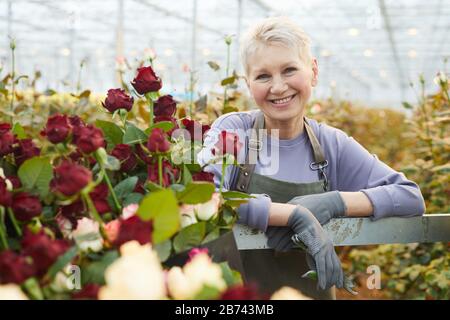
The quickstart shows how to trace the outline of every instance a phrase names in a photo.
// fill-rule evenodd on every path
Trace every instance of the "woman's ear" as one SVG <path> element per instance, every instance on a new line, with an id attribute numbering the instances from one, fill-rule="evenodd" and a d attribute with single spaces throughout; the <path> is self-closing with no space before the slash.
<path id="1" fill-rule="evenodd" d="M 314 88 L 317 84 L 318 80 L 318 74 L 319 72 L 318 67 L 318 63 L 316 58 L 313 58 L 312 61 L 312 73 L 313 71 L 311 84 Z"/>

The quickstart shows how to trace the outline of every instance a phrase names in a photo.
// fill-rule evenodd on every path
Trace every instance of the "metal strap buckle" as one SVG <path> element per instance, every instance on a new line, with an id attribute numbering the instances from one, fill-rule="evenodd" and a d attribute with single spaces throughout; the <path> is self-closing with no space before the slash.
<path id="1" fill-rule="evenodd" d="M 313 162 L 310 164 L 310 168 L 313 170 L 322 170 L 328 166 L 328 161 L 326 160 L 323 162 L 319 163 Z"/>
<path id="2" fill-rule="evenodd" d="M 254 150 L 258 151 L 262 150 L 262 143 L 260 143 L 260 141 L 253 139 L 249 139 L 249 144 L 248 148 Z M 256 144 L 256 148 L 255 146 Z"/>

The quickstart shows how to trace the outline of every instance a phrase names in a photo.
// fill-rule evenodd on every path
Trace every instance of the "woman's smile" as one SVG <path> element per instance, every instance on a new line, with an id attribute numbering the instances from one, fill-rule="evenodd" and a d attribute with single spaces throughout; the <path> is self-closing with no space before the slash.
<path id="1" fill-rule="evenodd" d="M 296 96 L 298 94 L 294 94 L 283 98 L 277 99 L 270 99 L 268 100 L 272 106 L 279 109 L 288 107 L 292 102 Z"/>

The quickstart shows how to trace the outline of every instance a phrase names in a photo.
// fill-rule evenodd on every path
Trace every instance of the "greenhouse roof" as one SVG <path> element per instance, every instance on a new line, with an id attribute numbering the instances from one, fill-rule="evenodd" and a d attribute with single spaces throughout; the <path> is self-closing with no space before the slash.
<path id="1" fill-rule="evenodd" d="M 337 1 L 311 0 L 307 1 L 223 0 L 177 0 L 165 1 L 143 0 L 0 0 L 0 61 L 8 71 L 11 62 L 8 35 L 17 40 L 16 64 L 19 74 L 32 74 L 36 69 L 42 72 L 41 87 L 64 91 L 73 91 L 80 76 L 82 88 L 89 88 L 101 93 L 117 85 L 116 69 L 124 57 L 134 70 L 139 61 L 156 52 L 154 65 L 164 82 L 166 91 L 182 96 L 188 86 L 190 75 L 187 70 L 195 70 L 198 81 L 196 91 L 220 90 L 220 81 L 225 75 L 224 67 L 216 73 L 208 66 L 207 61 L 217 61 L 222 67 L 226 64 L 227 50 L 224 35 L 234 35 L 230 57 L 231 68 L 241 72 L 238 62 L 238 37 L 248 26 L 264 17 L 282 15 L 292 17 L 312 38 L 313 54 L 319 59 L 319 85 L 315 91 L 316 98 L 331 97 L 361 101 L 368 105 L 399 106 L 403 100 L 415 101 L 415 94 L 409 83 L 417 83 L 419 74 L 423 74 L 428 87 L 436 86 L 432 81 L 438 71 L 444 69 L 444 59 L 450 55 L 450 1 L 442 0 L 373 0 L 359 1 L 341 0 Z M 130 80 L 135 72 L 130 71 L 125 78 Z M 79 73 L 82 60 L 83 68 Z"/>

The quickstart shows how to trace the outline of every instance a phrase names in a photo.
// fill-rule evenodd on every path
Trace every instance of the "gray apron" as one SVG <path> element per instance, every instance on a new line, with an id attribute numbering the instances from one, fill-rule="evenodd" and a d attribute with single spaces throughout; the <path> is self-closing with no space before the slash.
<path id="1" fill-rule="evenodd" d="M 312 170 L 318 170 L 319 181 L 310 183 L 294 183 L 275 179 L 254 173 L 255 160 L 258 156 L 258 152 L 262 147 L 262 139 L 259 130 L 264 128 L 264 114 L 260 111 L 255 120 L 250 138 L 247 142 L 246 162 L 239 170 L 238 176 L 233 189 L 242 192 L 260 194 L 268 194 L 274 202 L 285 203 L 297 196 L 322 193 L 328 190 L 328 182 L 324 169 L 328 164 L 324 157 L 322 149 L 312 129 L 304 118 L 304 127 L 312 147 L 314 155 L 314 162 L 309 165 Z M 256 250 L 240 250 L 241 259 L 244 271 L 244 278 L 247 283 L 253 282 L 257 284 L 260 290 L 270 294 L 283 286 L 289 286 L 297 289 L 306 295 L 315 299 L 335 299 L 335 292 L 334 287 L 329 290 L 318 290 L 316 281 L 301 278 L 301 275 L 310 270 L 306 261 L 306 253 L 296 249 L 286 252 L 277 252 L 272 249 L 260 249 Z M 290 229 L 286 227 L 268 227 L 266 234 L 272 233 L 276 228 Z M 251 158 L 253 164 L 248 163 Z"/>

